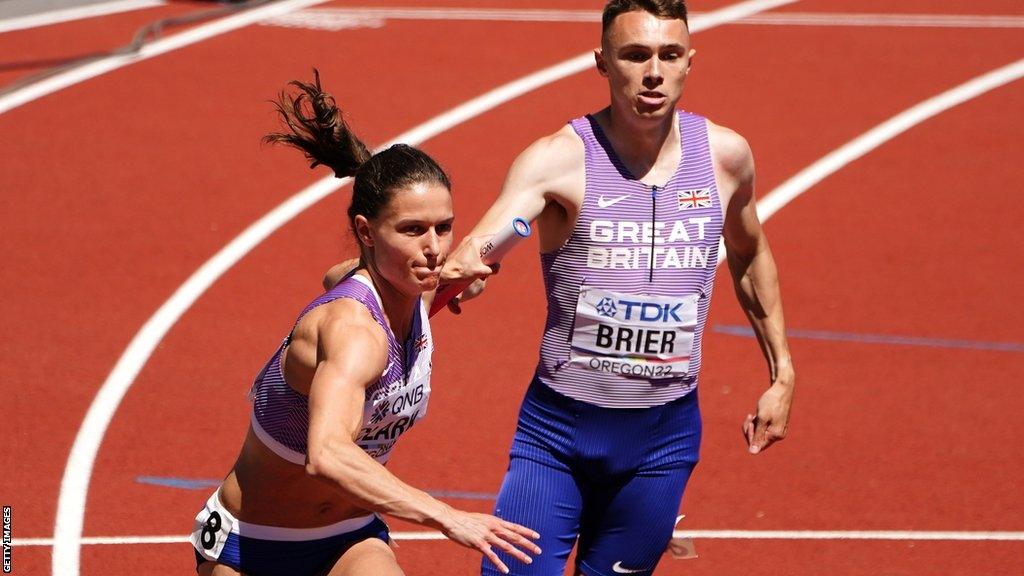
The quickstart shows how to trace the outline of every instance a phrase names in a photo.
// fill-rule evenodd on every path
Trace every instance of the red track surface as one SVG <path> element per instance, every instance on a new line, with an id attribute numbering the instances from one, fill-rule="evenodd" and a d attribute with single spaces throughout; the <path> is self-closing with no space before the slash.
<path id="1" fill-rule="evenodd" d="M 61 476 L 83 415 L 111 368 L 139 327 L 196 268 L 255 219 L 318 178 L 292 153 L 258 146 L 259 137 L 276 126 L 267 100 L 290 78 L 305 78 L 315 64 L 361 134 L 377 144 L 497 85 L 588 50 L 597 41 L 594 24 L 390 21 L 384 28 L 326 32 L 259 26 L 245 28 L 90 80 L 0 115 L 0 225 L 4 255 L 0 384 L 4 400 L 2 504 L 13 506 L 15 538 L 51 537 Z M 766 378 L 753 340 L 710 332 L 700 393 L 706 422 L 703 460 L 684 500 L 685 528 L 756 530 L 1024 530 L 1024 503 L 1017 484 L 1024 473 L 1024 449 L 1014 435 L 1023 406 L 1024 354 L 792 339 L 801 385 L 790 439 L 755 459 L 743 453 L 737 429 Z M 783 277 L 788 326 L 795 328 L 987 341 L 1024 342 L 1017 223 L 1024 218 L 1024 176 L 1014 160 L 1024 129 L 1024 85 L 1017 81 L 928 121 L 832 176 L 780 212 L 767 226 Z M 344 190 L 298 217 L 258 247 L 212 287 L 167 335 L 124 399 L 98 453 L 85 518 L 84 536 L 184 535 L 206 493 L 138 484 L 137 475 L 220 478 L 232 462 L 247 423 L 247 384 L 304 303 L 315 295 L 322 270 L 352 249 L 342 219 Z M 694 39 L 699 54 L 683 105 L 745 134 L 755 148 L 762 194 L 829 151 L 921 100 L 1024 56 L 1021 30 L 730 26 L 703 32 Z M 518 402 L 532 370 L 544 314 L 537 258 L 529 247 L 513 254 L 485 297 L 458 319 L 444 315 L 434 323 L 439 342 L 430 417 L 403 441 L 391 466 L 398 475 L 423 488 L 495 493 L 504 469 Z M 703 540 L 698 562 L 665 562 L 657 574 L 741 574 L 754 568 L 780 574 L 1009 574 L 1024 571 L 1024 544 L 1001 543 Z M 458 219 L 464 231 L 485 208 L 518 150 L 607 98 L 602 80 L 588 72 L 545 87 L 428 141 L 424 147 L 454 173 Z M 195 8 L 192 4 L 164 8 L 88 21 L 0 35 L 4 61 L 34 61 L 119 45 L 141 21 Z M 82 574 L 190 573 L 191 553 L 182 545 L 82 547 Z M 479 557 L 448 542 L 406 542 L 398 555 L 408 575 L 472 573 Z M 1022 14 L 1016 1 L 907 2 L 894 12 Z M 890 3 L 810 0 L 784 8 L 790 11 L 882 12 Z M 50 547 L 17 547 L 15 574 L 49 574 Z M 710 325 L 744 323 L 723 272 Z M 403 6 L 503 6 L 504 2 L 408 1 Z M 592 9 L 600 3 L 578 0 L 556 7 Z M 487 510 L 489 502 L 459 501 L 460 506 Z M 693 3 L 704 11 L 726 2 Z M 337 1 L 329 6 L 387 4 Z M 419 529 L 396 521 L 395 530 Z M 522 7 L 552 7 L 538 0 Z"/>

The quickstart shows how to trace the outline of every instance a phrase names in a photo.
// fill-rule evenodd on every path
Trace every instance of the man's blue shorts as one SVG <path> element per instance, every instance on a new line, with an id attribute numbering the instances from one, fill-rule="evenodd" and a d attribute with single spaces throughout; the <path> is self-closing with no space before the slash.
<path id="1" fill-rule="evenodd" d="M 542 554 L 534 557 L 533 564 L 524 564 L 503 553 L 498 553 L 514 575 L 562 576 L 569 553 L 578 538 L 577 568 L 588 576 L 651 575 L 671 537 L 685 486 L 699 458 L 701 420 L 696 390 L 681 398 L 661 406 L 639 409 L 604 408 L 563 396 L 535 379 L 531 384 L 522 405 L 510 455 L 510 464 L 498 497 L 495 515 L 526 526 L 540 533 Z M 499 571 L 484 560 L 482 574 L 495 576 Z"/>

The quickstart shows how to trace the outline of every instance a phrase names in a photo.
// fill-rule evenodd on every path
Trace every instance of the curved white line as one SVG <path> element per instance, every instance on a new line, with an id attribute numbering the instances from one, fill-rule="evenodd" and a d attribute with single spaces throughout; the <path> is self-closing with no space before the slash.
<path id="1" fill-rule="evenodd" d="M 883 122 L 820 159 L 779 185 L 758 202 L 757 213 L 762 222 L 766 220 L 787 204 L 827 177 L 916 125 L 934 116 L 1001 86 L 1024 77 L 1024 58 L 1015 62 L 977 77 L 918 104 Z M 718 263 L 723 262 L 726 256 L 725 244 L 720 241 Z"/>
<path id="2" fill-rule="evenodd" d="M 132 54 L 112 56 L 74 68 L 29 85 L 0 97 L 0 114 L 54 92 L 125 66 L 241 28 L 267 18 L 275 17 L 288 12 L 324 3 L 329 0 L 280 0 L 282 1 L 247 10 L 191 29 L 186 31 L 142 46 L 138 52 Z"/>
<path id="3" fill-rule="evenodd" d="M 158 343 L 175 322 L 212 283 L 246 253 L 275 230 L 299 213 L 342 185 L 344 181 L 325 178 L 290 199 L 246 230 L 194 273 L 140 330 L 120 359 L 91 406 L 76 438 L 62 482 L 54 540 L 53 574 L 77 575 L 85 501 L 94 460 L 103 436 L 122 398 Z M 926 101 L 896 116 L 817 162 L 770 193 L 759 206 L 759 213 L 764 220 L 820 180 L 914 125 L 956 105 L 1024 76 L 1024 59 L 977 78 Z M 416 144 L 534 88 L 589 67 L 589 54 L 576 58 L 508 84 L 469 102 L 393 140 Z"/>
<path id="4" fill-rule="evenodd" d="M 932 117 L 994 89 L 1024 77 L 1024 58 L 1015 62 L 977 77 L 918 104 L 885 121 L 815 162 L 777 187 L 758 203 L 758 215 L 765 220 L 808 189 L 830 175 L 916 125 Z"/>
<path id="5" fill-rule="evenodd" d="M 107 2 L 54 10 L 23 16 L 0 20 L 0 33 L 45 26 L 77 20 L 126 12 L 165 5 L 165 0 L 115 0 Z"/>
<path id="6" fill-rule="evenodd" d="M 89 408 L 75 438 L 62 479 L 55 523 L 52 574 L 63 576 L 78 576 L 80 548 L 86 501 L 93 465 L 104 435 L 121 401 L 159 342 L 174 324 L 213 283 L 248 252 L 281 226 L 312 205 L 346 183 L 348 179 L 328 177 L 321 180 L 290 198 L 245 230 L 193 273 L 138 331 L 104 382 Z M 384 146 L 397 142 L 417 144 L 534 89 L 582 71 L 592 66 L 592 55 L 588 52 L 509 83 L 461 105 L 397 137 Z M 749 0 L 694 18 L 689 25 L 694 33 L 766 10 L 791 3 L 797 0 Z"/>

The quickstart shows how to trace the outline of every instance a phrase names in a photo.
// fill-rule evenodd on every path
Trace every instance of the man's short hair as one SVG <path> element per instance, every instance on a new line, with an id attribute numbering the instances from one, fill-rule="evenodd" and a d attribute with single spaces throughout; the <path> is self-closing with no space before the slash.
<path id="1" fill-rule="evenodd" d="M 659 18 L 674 19 L 680 19 L 687 23 L 687 9 L 685 0 L 609 0 L 605 5 L 602 16 L 602 37 L 604 37 L 614 19 L 621 14 L 634 11 L 645 11 Z"/>

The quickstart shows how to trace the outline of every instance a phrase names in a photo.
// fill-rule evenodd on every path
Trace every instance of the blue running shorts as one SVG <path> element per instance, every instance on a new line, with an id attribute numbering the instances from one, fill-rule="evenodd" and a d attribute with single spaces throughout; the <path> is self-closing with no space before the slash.
<path id="1" fill-rule="evenodd" d="M 605 408 L 568 398 L 534 379 L 523 401 L 510 454 L 510 464 L 498 497 L 495 515 L 539 531 L 542 552 L 529 566 L 498 552 L 513 575 L 562 576 L 569 555 L 578 537 L 577 568 L 588 576 L 614 576 L 618 574 L 651 575 L 670 540 L 686 483 L 699 458 L 701 419 L 696 391 L 662 406 L 635 409 Z M 500 573 L 485 559 L 481 573 L 488 576 Z"/>

